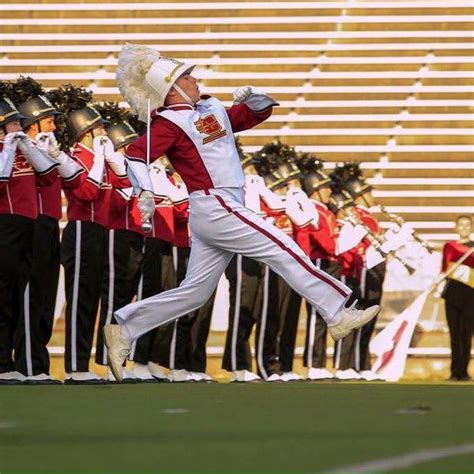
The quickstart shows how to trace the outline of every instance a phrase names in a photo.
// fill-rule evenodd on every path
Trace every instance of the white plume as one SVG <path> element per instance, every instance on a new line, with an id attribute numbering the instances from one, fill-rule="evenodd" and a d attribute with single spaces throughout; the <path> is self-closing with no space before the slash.
<path id="1" fill-rule="evenodd" d="M 147 46 L 127 43 L 121 49 L 118 59 L 118 65 L 116 73 L 116 78 L 120 92 L 126 101 L 130 104 L 132 111 L 138 115 L 140 120 L 146 122 L 147 116 L 147 99 L 151 98 L 151 107 L 153 111 L 158 105 L 156 94 L 146 81 L 145 77 L 150 68 L 160 57 L 159 52 Z"/>

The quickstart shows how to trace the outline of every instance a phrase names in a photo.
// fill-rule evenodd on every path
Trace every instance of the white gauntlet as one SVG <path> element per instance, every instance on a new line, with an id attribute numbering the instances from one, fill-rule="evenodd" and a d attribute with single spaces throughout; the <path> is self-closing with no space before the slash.
<path id="1" fill-rule="evenodd" d="M 140 195 L 141 191 L 146 191 L 153 192 L 153 184 L 152 184 L 148 168 L 145 162 L 141 160 L 128 157 L 125 161 L 126 165 L 126 171 L 129 179 L 134 189 L 135 194 Z"/>
<path id="2" fill-rule="evenodd" d="M 272 97 L 266 94 L 266 93 L 251 86 L 245 86 L 237 89 L 233 93 L 234 103 L 245 103 L 251 110 L 255 112 L 259 112 L 264 110 L 271 106 L 275 106 L 280 105 Z"/>
<path id="3" fill-rule="evenodd" d="M 149 191 L 143 191 L 140 195 L 138 199 L 138 207 L 140 211 L 142 219 L 142 222 L 146 222 L 150 220 L 153 216 L 155 211 L 155 203 L 153 193 Z"/>
<path id="4" fill-rule="evenodd" d="M 0 153 L 0 180 L 6 180 L 10 178 L 12 172 L 14 160 L 19 139 L 16 133 L 10 133 L 5 136 L 3 144 L 3 149 Z"/>
<path id="5" fill-rule="evenodd" d="M 16 133 L 19 134 L 21 133 L 18 147 L 22 153 L 38 174 L 45 174 L 53 169 L 58 167 L 59 163 L 51 158 L 47 152 L 35 143 L 25 134 L 21 132 Z"/>

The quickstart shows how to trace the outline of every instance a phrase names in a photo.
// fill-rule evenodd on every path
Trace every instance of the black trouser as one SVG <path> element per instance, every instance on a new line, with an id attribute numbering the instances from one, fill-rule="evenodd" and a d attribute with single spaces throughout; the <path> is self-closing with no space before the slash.
<path id="1" fill-rule="evenodd" d="M 107 228 L 95 223 L 86 221 L 69 221 L 64 230 L 61 247 L 61 260 L 65 273 L 66 305 L 66 330 L 65 369 L 67 373 L 78 371 L 88 371 L 95 326 L 102 286 L 107 244 Z"/>
<path id="2" fill-rule="evenodd" d="M 138 299 L 141 300 L 163 292 L 176 286 L 176 274 L 173 262 L 172 244 L 155 238 L 146 238 L 144 247 L 143 264 Z M 152 330 L 140 337 L 133 346 L 130 359 L 141 364 L 146 364 L 151 361 L 160 363 L 163 351 L 167 349 L 162 349 L 160 341 L 162 337 L 160 333 L 164 330 L 160 327 Z"/>
<path id="3" fill-rule="evenodd" d="M 446 314 L 450 336 L 451 354 L 451 376 L 458 378 L 463 378 L 468 376 L 468 367 L 471 356 L 471 348 L 474 329 L 474 289 L 458 281 L 449 279 L 444 293 Z"/>
<path id="4" fill-rule="evenodd" d="M 257 365 L 259 374 L 265 379 L 273 374 L 291 371 L 293 366 L 294 354 L 301 301 L 301 296 L 290 287 L 283 278 L 270 270 L 268 280 L 268 299 L 267 310 L 257 327 Z"/>
<path id="5" fill-rule="evenodd" d="M 207 360 L 206 351 L 206 345 L 209 334 L 212 314 L 215 296 L 215 291 L 204 306 L 190 314 L 181 317 L 175 321 L 169 324 L 159 328 L 158 335 L 154 342 L 155 349 L 159 351 L 159 359 L 157 360 L 162 366 L 177 370 L 182 369 L 198 372 L 205 372 Z M 182 247 L 175 248 L 177 260 L 177 284 L 181 283 L 185 278 L 190 252 L 190 248 Z"/>
<path id="6" fill-rule="evenodd" d="M 14 370 L 13 355 L 14 339 L 17 323 L 21 317 L 22 304 L 25 288 L 30 276 L 32 244 L 34 225 L 34 220 L 23 216 L 4 214 L 0 214 L 0 373 L 8 372 Z"/>
<path id="7" fill-rule="evenodd" d="M 32 264 L 30 280 L 25 290 L 23 316 L 19 321 L 15 341 L 15 366 L 18 371 L 29 376 L 45 373 L 49 375 L 50 361 L 47 346 L 51 337 L 54 323 L 54 316 L 60 266 L 60 252 L 59 225 L 57 220 L 49 216 L 41 215 L 35 220 L 32 249 Z"/>
<path id="8" fill-rule="evenodd" d="M 137 292 L 142 270 L 143 256 L 143 236 L 130 230 L 108 230 L 108 249 L 103 280 L 99 323 L 96 348 L 96 362 L 101 365 L 107 365 L 107 350 L 104 343 L 103 334 L 103 327 L 107 324 L 116 324 L 113 313 L 127 304 L 131 303 Z"/>
<path id="9" fill-rule="evenodd" d="M 305 347 L 303 357 L 303 366 L 310 368 L 325 368 L 327 361 L 327 325 L 325 321 L 312 305 L 306 302 L 307 312 L 307 328 L 305 340 Z M 340 279 L 341 266 L 335 261 L 317 259 L 312 261 L 317 267 L 334 277 Z"/>
<path id="10" fill-rule="evenodd" d="M 346 370 L 355 367 L 356 339 L 356 331 L 352 331 L 349 335 L 335 343 L 334 358 L 333 363 L 335 368 L 341 370 Z M 341 276 L 341 281 L 349 287 L 353 292 L 346 305 L 350 305 L 355 299 L 360 300 L 360 284 L 358 280 L 350 277 Z"/>
<path id="11" fill-rule="evenodd" d="M 359 303 L 360 309 L 366 309 L 374 305 L 379 305 L 382 299 L 384 278 L 385 278 L 386 266 L 383 262 L 370 269 L 365 270 L 361 283 L 361 297 Z M 355 347 L 354 368 L 357 370 L 370 370 L 371 366 L 369 350 L 369 344 L 376 325 L 377 317 L 375 317 L 365 325 L 357 330 L 355 336 Z"/>
<path id="12" fill-rule="evenodd" d="M 252 359 L 249 341 L 253 327 L 260 318 L 262 310 L 264 265 L 255 260 L 235 254 L 225 272 L 227 278 L 229 282 L 229 295 L 230 299 L 229 314 L 229 324 L 227 334 L 222 368 L 229 371 L 244 370 L 252 371 Z"/>

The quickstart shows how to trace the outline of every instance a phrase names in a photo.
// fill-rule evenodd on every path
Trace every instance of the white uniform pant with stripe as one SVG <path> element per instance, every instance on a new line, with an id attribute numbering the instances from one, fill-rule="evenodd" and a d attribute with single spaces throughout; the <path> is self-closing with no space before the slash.
<path id="1" fill-rule="evenodd" d="M 235 253 L 261 261 L 283 277 L 291 287 L 312 304 L 330 325 L 336 322 L 337 314 L 352 292 L 343 284 L 322 271 L 317 269 L 296 243 L 278 229 L 247 208 L 243 204 L 244 197 L 243 190 L 238 188 L 220 188 L 207 191 L 195 191 L 190 196 L 190 224 L 192 239 L 191 252 L 186 277 L 179 287 L 126 306 L 115 313 L 115 317 L 132 341 L 156 327 L 189 313 L 205 304 L 216 287 L 219 279 Z"/>

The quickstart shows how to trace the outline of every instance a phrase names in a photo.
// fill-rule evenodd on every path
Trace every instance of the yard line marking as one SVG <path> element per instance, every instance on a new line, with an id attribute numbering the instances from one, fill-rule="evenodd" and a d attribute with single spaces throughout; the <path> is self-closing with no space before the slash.
<path id="1" fill-rule="evenodd" d="M 326 472 L 335 474 L 340 473 L 371 473 L 391 471 L 396 469 L 407 468 L 414 466 L 421 463 L 437 460 L 458 455 L 469 454 L 474 453 L 474 443 L 457 446 L 453 446 L 441 448 L 427 449 L 389 458 L 382 459 L 371 461 L 364 463 L 340 467 Z"/>

